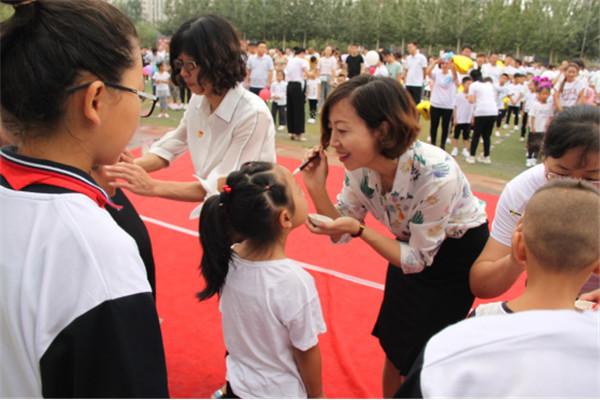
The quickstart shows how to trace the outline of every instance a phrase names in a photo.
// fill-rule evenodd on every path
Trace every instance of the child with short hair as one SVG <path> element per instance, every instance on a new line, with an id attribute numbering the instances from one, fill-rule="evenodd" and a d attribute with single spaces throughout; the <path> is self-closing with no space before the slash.
<path id="1" fill-rule="evenodd" d="M 153 77 L 153 81 L 156 86 L 156 94 L 159 99 L 160 112 L 157 117 L 160 118 L 169 118 L 169 114 L 167 113 L 168 107 L 168 99 L 170 95 L 169 81 L 171 76 L 167 69 L 167 66 L 165 62 L 161 62 L 157 64 L 158 71 L 154 73 Z"/>
<path id="2" fill-rule="evenodd" d="M 520 140 L 521 142 L 525 141 L 527 130 L 529 126 L 528 122 L 529 122 L 530 111 L 533 104 L 537 97 L 537 82 L 532 78 L 524 83 L 524 89 L 522 101 L 522 110 L 521 133 Z"/>
<path id="3" fill-rule="evenodd" d="M 536 92 L 537 96 L 531 107 L 530 112 L 529 134 L 527 144 L 527 156 L 526 167 L 532 167 L 536 165 L 543 139 L 546 131 L 551 121 L 554 114 L 554 106 L 548 101 L 551 93 L 552 82 L 546 78 L 538 83 L 538 87 Z"/>
<path id="4" fill-rule="evenodd" d="M 308 78 L 306 84 L 306 97 L 309 103 L 309 118 L 306 122 L 310 124 L 315 124 L 316 120 L 318 101 L 318 97 L 320 90 L 320 80 L 318 79 L 316 71 L 310 71 L 307 76 Z"/>
<path id="5" fill-rule="evenodd" d="M 510 88 L 508 84 L 510 78 L 507 73 L 502 73 L 499 78 L 498 83 L 494 84 L 497 96 L 498 117 L 496 123 L 496 131 L 495 133 L 496 137 L 500 137 L 500 127 L 505 116 L 506 110 L 505 98 L 510 94 Z M 508 127 L 508 123 L 504 127 L 506 130 Z"/>
<path id="6" fill-rule="evenodd" d="M 552 181 L 539 189 L 528 202 L 523 218 L 513 236 L 512 257 L 524 265 L 528 275 L 527 285 L 523 294 L 512 301 L 480 305 L 474 314 L 479 318 L 469 318 L 449 327 L 431 338 L 396 397 L 451 398 L 597 398 L 600 391 L 600 381 L 598 377 L 598 327 L 600 323 L 600 313 L 593 311 L 580 311 L 575 306 L 575 301 L 582 286 L 589 276 L 600 269 L 600 193 L 592 186 L 582 181 L 570 179 L 561 179 Z"/>
<path id="7" fill-rule="evenodd" d="M 289 233 L 306 221 L 308 206 L 301 189 L 287 169 L 267 162 L 247 162 L 240 169 L 229 174 L 222 192 L 207 199 L 204 204 L 200 218 L 200 240 L 204 252 L 201 262 L 201 271 L 207 285 L 197 296 L 203 301 L 218 293 L 225 343 L 228 353 L 226 359 L 227 371 L 226 398 L 308 398 L 323 397 L 318 336 L 326 331 L 318 295 L 313 278 L 296 262 L 286 257 L 285 246 Z"/>
<path id="8" fill-rule="evenodd" d="M 513 121 L 514 123 L 513 130 L 519 130 L 519 123 L 520 105 L 523 97 L 524 91 L 524 87 L 521 82 L 522 78 L 522 74 L 516 73 L 513 78 L 511 83 L 508 84 L 509 90 L 509 101 L 507 113 L 506 118 L 506 124 L 510 126 L 510 118 L 514 113 L 514 117 Z"/>
<path id="9" fill-rule="evenodd" d="M 469 156 L 470 143 L 469 143 L 472 119 L 473 117 L 473 105 L 469 101 L 467 95 L 472 80 L 469 76 L 465 76 L 462 80 L 463 92 L 457 93 L 455 98 L 454 119 L 454 135 L 452 141 L 454 147 L 451 154 L 455 158 L 458 154 L 458 141 L 462 131 L 463 143 L 463 147 L 462 154 L 465 158 Z"/>
<path id="10" fill-rule="evenodd" d="M 276 70 L 276 81 L 271 86 L 272 115 L 275 124 L 277 121 L 277 115 L 279 115 L 279 123 L 278 130 L 281 131 L 285 129 L 286 121 L 287 87 L 287 83 L 285 79 L 285 72 L 282 70 Z"/>

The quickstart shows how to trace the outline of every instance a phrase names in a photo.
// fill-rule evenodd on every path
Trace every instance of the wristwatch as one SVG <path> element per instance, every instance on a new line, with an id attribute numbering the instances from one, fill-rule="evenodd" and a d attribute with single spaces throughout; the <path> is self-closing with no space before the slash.
<path id="1" fill-rule="evenodd" d="M 359 228 L 357 232 L 353 234 L 350 234 L 350 236 L 354 238 L 359 237 L 361 236 L 365 228 L 365 225 L 361 223 L 359 224 Z"/>

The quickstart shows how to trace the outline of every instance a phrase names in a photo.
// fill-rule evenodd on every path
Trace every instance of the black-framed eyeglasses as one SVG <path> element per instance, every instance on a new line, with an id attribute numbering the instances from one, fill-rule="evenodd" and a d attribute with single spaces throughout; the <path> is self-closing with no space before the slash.
<path id="1" fill-rule="evenodd" d="M 142 104 L 140 115 L 143 118 L 149 117 L 152 114 L 158 100 L 157 96 L 141 91 L 118 84 L 102 81 L 106 86 L 119 90 L 129 92 L 137 95 L 139 98 Z M 92 84 L 93 80 L 67 89 L 66 90 L 67 93 L 72 93 L 76 91 L 84 88 Z"/>
<path id="2" fill-rule="evenodd" d="M 198 66 L 198 64 L 194 61 L 185 61 L 178 58 L 174 60 L 173 61 L 173 67 L 178 70 L 184 69 L 185 71 L 190 73 L 195 70 Z"/>

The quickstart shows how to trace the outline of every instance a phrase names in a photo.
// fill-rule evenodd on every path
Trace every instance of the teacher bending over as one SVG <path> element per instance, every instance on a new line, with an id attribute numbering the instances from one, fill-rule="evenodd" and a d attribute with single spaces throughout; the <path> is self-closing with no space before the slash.
<path id="1" fill-rule="evenodd" d="M 469 183 L 453 158 L 439 148 L 416 140 L 419 130 L 415 103 L 395 79 L 359 76 L 339 86 L 328 98 L 323 108 L 321 147 L 313 150 L 311 156 L 318 152 L 320 158 L 310 164 L 303 172 L 305 184 L 318 212 L 335 220 L 308 226 L 313 233 L 330 235 L 334 242 L 343 242 L 358 236 L 389 262 L 383 302 L 373 333 L 378 338 L 386 356 L 383 372 L 383 396 L 390 397 L 395 393 L 428 339 L 443 328 L 464 318 L 472 305 L 473 297 L 468 284 L 469 269 L 485 245 L 488 235 L 484 204 L 472 194 Z M 324 151 L 329 145 L 333 148 L 346 170 L 343 187 L 334 206 L 326 193 L 326 181 L 328 173 L 327 156 Z M 383 235 L 363 224 L 367 211 L 387 227 L 396 239 Z"/>
<path id="2" fill-rule="evenodd" d="M 185 201 L 202 202 L 206 196 L 217 193 L 219 184 L 232 171 L 238 169 L 245 161 L 262 161 L 275 162 L 275 132 L 270 110 L 260 98 L 242 87 L 239 82 L 244 80 L 246 69 L 242 56 L 239 37 L 234 27 L 224 18 L 212 14 L 185 22 L 172 38 L 170 45 L 171 64 L 174 78 L 180 75 L 193 94 L 187 109 L 177 128 L 167 133 L 153 145 L 145 156 L 106 168 L 110 174 L 123 180 L 114 184 L 138 194 Z M 167 167 L 174 159 L 189 149 L 197 181 L 177 182 L 153 179 L 147 173 Z M 193 215 L 199 215 L 199 207 Z"/>

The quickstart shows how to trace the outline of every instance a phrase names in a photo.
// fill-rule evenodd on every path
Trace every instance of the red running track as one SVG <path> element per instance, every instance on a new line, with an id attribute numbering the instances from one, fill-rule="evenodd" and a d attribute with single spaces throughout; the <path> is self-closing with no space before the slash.
<path id="1" fill-rule="evenodd" d="M 152 240 L 156 265 L 158 309 L 162 322 L 162 329 L 167 361 L 171 396 L 181 398 L 206 398 L 225 381 L 224 347 L 217 298 L 201 303 L 194 296 L 204 286 L 198 271 L 201 254 L 197 233 L 198 220 L 189 220 L 189 214 L 196 205 L 155 198 L 142 197 L 127 193 L 145 220 Z M 381 398 L 381 370 L 384 356 L 375 338 L 370 335 L 381 301 L 387 263 L 366 245 L 357 240 L 345 245 L 333 245 L 326 237 L 313 235 L 302 225 L 290 235 L 287 248 L 289 257 L 311 265 L 321 267 L 321 271 L 309 270 L 316 282 L 327 326 L 327 332 L 320 337 L 323 365 L 324 391 L 329 398 Z M 157 178 L 185 181 L 191 180 L 193 171 L 187 154 L 166 169 L 156 173 Z M 334 199 L 343 182 L 343 168 L 331 166 L 327 190 Z M 487 203 L 488 217 L 493 218 L 498 196 L 476 194 Z M 298 160 L 279 158 L 279 163 L 292 170 L 297 166 Z M 511 298 L 522 288 L 522 278 L 504 298 Z M 385 232 L 382 226 L 371 218 L 366 223 Z"/>

